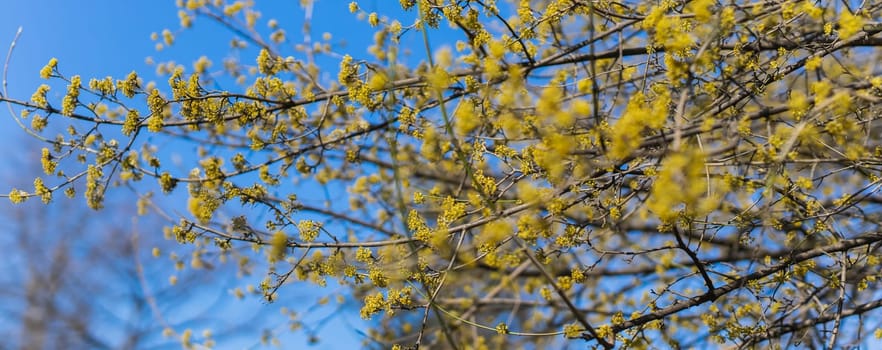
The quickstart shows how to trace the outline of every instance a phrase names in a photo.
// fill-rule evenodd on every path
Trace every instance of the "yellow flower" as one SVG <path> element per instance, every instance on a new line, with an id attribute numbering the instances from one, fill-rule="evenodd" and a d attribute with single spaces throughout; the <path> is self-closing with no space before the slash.
<path id="1" fill-rule="evenodd" d="M 193 67 L 195 72 L 198 73 L 205 73 L 210 66 L 211 68 L 212 62 L 212 61 L 205 56 L 201 56 L 197 61 L 193 63 Z"/>
<path id="2" fill-rule="evenodd" d="M 50 175 L 54 174 L 57 164 L 53 159 L 51 154 L 48 148 L 43 148 L 41 154 L 41 162 L 43 170 L 45 174 Z"/>
<path id="3" fill-rule="evenodd" d="M 72 115 L 76 107 L 78 102 L 79 90 L 81 86 L 81 79 L 79 75 L 75 75 L 71 77 L 70 83 L 68 87 L 67 94 L 63 99 L 62 104 L 62 109 L 61 114 L 67 116 Z"/>
<path id="4" fill-rule="evenodd" d="M 171 31 L 168 30 L 168 29 L 164 29 L 162 33 L 163 40 L 166 46 L 171 46 L 174 42 L 174 36 Z"/>
<path id="5" fill-rule="evenodd" d="M 130 109 L 127 114 L 122 129 L 123 134 L 127 136 L 131 135 L 137 128 L 140 121 L 140 117 L 138 111 L 135 109 Z"/>
<path id="6" fill-rule="evenodd" d="M 564 326 L 564 336 L 568 338 L 574 338 L 579 337 L 584 330 L 584 329 L 581 325 L 573 323 L 574 324 L 569 324 Z"/>
<path id="7" fill-rule="evenodd" d="M 415 2 L 415 0 L 399 0 L 400 4 L 404 10 L 407 10 L 414 6 Z"/>
<path id="8" fill-rule="evenodd" d="M 664 222 L 670 222 L 677 217 L 681 209 L 685 209 L 687 214 L 695 214 L 701 211 L 706 189 L 706 182 L 702 181 L 705 162 L 704 156 L 699 152 L 674 153 L 666 158 L 662 164 L 662 170 L 652 186 L 650 197 L 647 203 L 648 209 L 654 213 Z"/>
<path id="9" fill-rule="evenodd" d="M 819 56 L 815 56 L 808 59 L 805 64 L 805 69 L 808 71 L 814 71 L 821 66 L 821 57 Z"/>
<path id="10" fill-rule="evenodd" d="M 223 10 L 224 15 L 229 16 L 233 16 L 242 10 L 242 9 L 244 5 L 241 1 L 238 1 L 230 5 L 225 6 Z"/>
<path id="11" fill-rule="evenodd" d="M 709 22 L 713 15 L 712 8 L 714 4 L 714 0 L 694 0 L 687 5 L 690 11 L 692 11 L 695 15 L 695 17 L 698 22 L 705 23 Z"/>
<path id="12" fill-rule="evenodd" d="M 823 9 L 815 6 L 812 2 L 808 1 L 803 3 L 802 7 L 802 11 L 807 14 L 813 19 L 818 20 L 822 18 L 823 13 Z"/>
<path id="13" fill-rule="evenodd" d="M 8 195 L 9 200 L 14 204 L 18 204 L 23 202 L 28 198 L 28 194 L 26 192 L 16 189 L 12 189 Z"/>
<path id="14" fill-rule="evenodd" d="M 271 262 L 275 262 L 280 261 L 285 258 L 287 250 L 288 238 L 286 234 L 281 231 L 277 231 L 272 237 L 270 243 L 271 247 L 270 254 L 269 258 Z"/>
<path id="15" fill-rule="evenodd" d="M 360 311 L 361 319 L 369 320 L 371 316 L 386 308 L 388 305 L 382 293 L 378 292 L 375 294 L 366 296 L 364 300 L 364 304 Z"/>
<path id="16" fill-rule="evenodd" d="M 49 62 L 40 70 L 40 76 L 41 78 L 46 79 L 50 78 L 53 73 L 53 72 L 57 66 L 57 62 L 58 62 L 56 58 L 51 58 Z"/>
<path id="17" fill-rule="evenodd" d="M 846 10 L 841 15 L 838 22 L 839 26 L 839 34 L 840 38 L 844 39 L 848 38 L 862 30 L 864 20 L 860 16 L 856 16 Z"/>
<path id="18" fill-rule="evenodd" d="M 365 247 L 359 247 L 356 252 L 356 260 L 360 262 L 367 263 L 373 261 L 372 253 L 371 250 Z"/>
<path id="19" fill-rule="evenodd" d="M 811 107 L 808 98 L 804 93 L 797 91 L 793 91 L 788 102 L 788 106 L 791 113 L 797 121 L 804 117 L 808 111 Z"/>
<path id="20" fill-rule="evenodd" d="M 36 92 L 31 96 L 31 101 L 36 105 L 40 107 L 44 108 L 48 105 L 48 101 L 46 99 L 46 95 L 50 88 L 47 84 L 41 84 L 38 88 Z"/>
<path id="21" fill-rule="evenodd" d="M 38 132 L 42 131 L 47 125 L 48 124 L 47 119 L 42 117 L 38 115 L 35 115 L 31 121 L 31 125 L 32 129 Z"/>
<path id="22" fill-rule="evenodd" d="M 261 74 L 270 75 L 276 73 L 275 64 L 275 60 L 269 52 L 269 51 L 262 48 L 257 58 L 258 69 Z"/>
<path id="23" fill-rule="evenodd" d="M 135 71 L 131 71 L 125 80 L 118 81 L 117 85 L 124 95 L 129 98 L 133 97 L 139 87 L 138 77 Z"/>
<path id="24" fill-rule="evenodd" d="M 38 177 L 34 180 L 35 194 L 41 196 L 42 201 L 47 204 L 51 201 L 52 197 L 52 193 L 50 189 L 46 187 L 42 179 Z"/>
<path id="25" fill-rule="evenodd" d="M 320 223 L 310 220 L 301 220 L 298 224 L 298 229 L 300 233 L 300 239 L 306 242 L 314 241 L 318 236 L 322 226 Z"/>

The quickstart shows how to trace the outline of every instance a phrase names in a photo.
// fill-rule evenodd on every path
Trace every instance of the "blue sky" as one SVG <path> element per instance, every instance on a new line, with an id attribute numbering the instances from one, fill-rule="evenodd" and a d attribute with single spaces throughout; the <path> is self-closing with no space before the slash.
<path id="1" fill-rule="evenodd" d="M 9 96 L 25 100 L 43 82 L 37 74 L 50 58 L 57 57 L 62 72 L 67 75 L 78 74 L 85 78 L 111 76 L 119 79 L 135 69 L 147 80 L 166 81 L 153 75 L 154 68 L 145 64 L 145 57 L 152 56 L 157 61 L 174 60 L 188 67 L 199 56 L 206 55 L 218 63 L 229 53 L 228 44 L 232 35 L 219 26 L 204 19 L 197 19 L 193 29 L 181 33 L 175 46 L 156 52 L 150 33 L 179 28 L 174 1 L 125 1 L 103 0 L 85 1 L 45 0 L 23 1 L 0 0 L 0 45 L 4 57 L 9 43 L 20 26 L 23 30 L 15 49 L 8 75 Z M 342 50 L 366 55 L 364 48 L 371 42 L 372 32 L 365 23 L 356 21 L 346 10 L 347 1 L 320 1 L 313 12 L 313 36 L 327 31 L 349 43 Z M 0 136 L 12 141 L 6 152 L 0 153 L 0 164 L 19 164 L 15 167 L 5 166 L 0 176 L 23 178 L 14 184 L 6 184 L 0 192 L 7 192 L 11 186 L 27 186 L 26 174 L 36 174 L 39 170 L 33 162 L 34 168 L 21 171 L 20 162 L 37 154 L 33 143 L 25 143 L 26 136 L 13 122 L 3 107 L 0 119 Z M 355 309 L 326 325 L 319 334 L 323 342 L 317 347 L 352 348 L 360 346 L 361 337 L 351 327 L 364 328 Z M 300 38 L 303 14 L 297 1 L 275 1 L 257 5 L 264 13 L 264 19 L 276 17 L 295 42 Z M 235 310 L 239 313 L 212 315 L 236 321 L 249 317 L 258 308 L 270 308 L 277 319 L 279 303 L 267 306 L 258 300 L 251 300 L 223 311 Z M 306 284 L 288 285 L 282 292 L 292 294 L 294 300 L 312 300 L 322 293 L 341 292 L 334 287 L 316 290 L 304 290 Z M 370 11 L 387 12 L 397 7 L 397 2 L 361 1 L 363 8 Z M 302 331 L 288 335 L 282 333 L 281 339 L 285 347 L 298 347 L 307 341 Z M 236 341 L 234 348 L 257 343 L 260 333 L 254 332 L 252 342 Z M 18 223 L 1 221 L 3 232 L 10 232 Z M 81 218 L 85 220 L 107 220 L 99 213 Z M 202 312 L 201 305 L 191 305 L 183 310 Z M 242 56 L 242 61 L 251 63 L 253 58 Z M 79 196 L 73 202 L 80 206 L 83 200 Z M 8 202 L 4 201 L 0 209 L 8 208 Z M 297 305 L 290 305 L 290 309 L 301 310 Z M 320 312 L 311 319 L 323 317 Z M 336 72 L 336 64 L 328 70 Z M 167 279 L 165 274 L 156 280 Z M 238 302 L 230 297 L 230 303 Z M 254 276 L 259 281 L 263 276 Z"/>
<path id="2" fill-rule="evenodd" d="M 174 4 L 170 1 L 137 2 L 133 1 L 100 1 L 78 2 L 56 0 L 16 1 L 3 0 L 4 11 L 0 12 L 0 34 L 4 42 L 4 50 L 20 25 L 24 30 L 15 50 L 12 67 L 9 73 L 9 83 L 13 96 L 28 92 L 41 82 L 36 72 L 52 57 L 57 57 L 65 69 L 86 76 L 125 75 L 133 69 L 145 68 L 144 57 L 156 54 L 149 38 L 150 33 L 167 27 L 172 28 L 178 27 Z"/>

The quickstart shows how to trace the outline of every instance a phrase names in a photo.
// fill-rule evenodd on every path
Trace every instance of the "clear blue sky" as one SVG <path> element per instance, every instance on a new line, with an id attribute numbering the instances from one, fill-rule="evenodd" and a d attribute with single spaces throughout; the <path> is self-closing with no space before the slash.
<path id="1" fill-rule="evenodd" d="M 20 26 L 24 29 L 14 52 L 8 77 L 9 96 L 26 100 L 42 81 L 38 76 L 39 69 L 52 57 L 58 58 L 60 69 L 67 74 L 80 74 L 86 82 L 91 77 L 115 76 L 119 79 L 135 69 L 148 80 L 154 80 L 153 69 L 145 64 L 145 57 L 152 56 L 158 61 L 174 60 L 187 66 L 202 54 L 218 62 L 227 55 L 231 35 L 219 26 L 204 19 L 197 20 L 194 29 L 184 32 L 178 39 L 179 45 L 157 52 L 150 38 L 150 33 L 179 27 L 174 1 L 128 1 L 106 0 L 80 1 L 58 0 L 0 0 L 0 46 L 4 59 L 9 44 Z M 349 1 L 319 1 L 314 11 L 313 31 L 317 36 L 326 31 L 349 42 L 346 51 L 361 55 L 373 36 L 365 23 L 358 23 L 346 10 Z M 351 327 L 365 328 L 358 318 L 356 309 L 327 325 L 319 335 L 323 342 L 317 348 L 359 348 L 361 338 Z M 275 17 L 288 32 L 290 37 L 299 39 L 303 14 L 298 1 L 266 1 L 257 5 L 264 11 L 264 19 Z M 4 106 L 0 113 L 0 135 L 10 143 L 0 157 L 0 165 L 15 163 L 35 152 L 31 147 L 12 140 L 23 140 L 25 135 L 14 125 Z M 304 291 L 306 284 L 294 284 L 281 291 L 311 299 L 321 293 L 333 292 L 334 288 Z M 375 1 L 360 1 L 361 6 L 368 10 L 388 13 L 399 5 L 394 1 Z M 267 306 L 255 300 L 238 309 L 247 309 L 241 314 L 214 315 L 236 321 L 247 316 L 254 308 L 283 306 L 278 304 Z M 301 347 L 306 341 L 303 332 L 282 338 L 285 348 Z M 7 166 L 1 176 L 20 175 L 18 170 Z M 2 222 L 3 227 L 15 226 L 15 222 Z M 6 184 L 0 191 L 5 193 L 12 185 Z M 297 305 L 290 305 L 290 309 L 302 309 Z M 35 173 L 36 169 L 28 169 L 27 174 Z M 3 202 L 0 211 L 9 204 Z M 328 68 L 335 73 L 337 66 Z M 221 343 L 219 348 L 230 348 Z M 255 343 L 260 334 L 254 334 Z M 76 203 L 83 202 L 78 196 Z"/>

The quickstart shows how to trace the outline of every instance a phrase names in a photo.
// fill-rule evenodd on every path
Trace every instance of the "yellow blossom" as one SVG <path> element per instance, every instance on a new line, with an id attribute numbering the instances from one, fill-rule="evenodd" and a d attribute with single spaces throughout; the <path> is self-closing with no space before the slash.
<path id="1" fill-rule="evenodd" d="M 700 152 L 689 151 L 682 153 L 676 153 L 669 156 L 662 161 L 662 169 L 652 186 L 649 199 L 647 203 L 647 208 L 654 213 L 664 222 L 669 222 L 677 217 L 682 208 L 688 214 L 700 214 L 704 208 L 702 201 L 706 190 L 706 183 L 703 179 L 705 162 L 704 157 Z"/>
<path id="2" fill-rule="evenodd" d="M 67 116 L 72 115 L 77 105 L 80 91 L 81 83 L 80 76 L 76 75 L 71 77 L 66 96 L 63 98 L 62 105 L 62 109 L 61 114 Z"/>
<path id="3" fill-rule="evenodd" d="M 285 233 L 281 231 L 277 231 L 271 238 L 270 242 L 270 246 L 269 257 L 271 262 L 276 262 L 280 261 L 284 259 L 287 252 L 288 237 Z"/>
<path id="4" fill-rule="evenodd" d="M 32 102 L 39 107 L 45 108 L 48 104 L 48 101 L 46 99 L 46 95 L 50 88 L 47 84 L 41 84 L 31 97 Z"/>
<path id="5" fill-rule="evenodd" d="M 863 25 L 864 21 L 862 17 L 858 15 L 853 15 L 850 11 L 844 10 L 841 15 L 838 22 L 839 26 L 839 30 L 838 30 L 840 38 L 846 39 L 857 33 L 862 30 Z"/>
<path id="6" fill-rule="evenodd" d="M 806 61 L 805 65 L 805 69 L 808 71 L 814 71 L 821 66 L 821 56 L 813 56 Z"/>
<path id="7" fill-rule="evenodd" d="M 44 79 L 46 79 L 50 78 L 57 66 L 58 60 L 55 58 L 51 58 L 49 62 L 40 70 L 40 77 Z"/>
<path id="8" fill-rule="evenodd" d="M 23 202 L 28 198 L 28 194 L 26 192 L 16 189 L 12 189 L 7 196 L 8 196 L 9 200 L 14 204 L 18 204 Z"/>
<path id="9" fill-rule="evenodd" d="M 322 226 L 320 223 L 310 220 L 301 220 L 297 225 L 300 235 L 300 239 L 306 242 L 314 241 L 318 236 Z"/>
<path id="10" fill-rule="evenodd" d="M 54 175 L 57 164 L 54 160 L 48 148 L 43 148 L 41 152 L 41 162 L 44 173 L 48 175 Z"/>

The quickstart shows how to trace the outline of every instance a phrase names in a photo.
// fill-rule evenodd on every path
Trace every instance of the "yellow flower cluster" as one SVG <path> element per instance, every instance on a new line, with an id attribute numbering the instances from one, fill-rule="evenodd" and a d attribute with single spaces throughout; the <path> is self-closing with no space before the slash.
<path id="1" fill-rule="evenodd" d="M 796 90 L 791 92 L 790 98 L 788 102 L 788 106 L 791 114 L 795 120 L 799 121 L 807 114 L 811 107 L 810 101 L 806 95 L 800 91 Z"/>
<path id="2" fill-rule="evenodd" d="M 413 233 L 413 237 L 424 242 L 428 243 L 431 237 L 431 230 L 428 226 L 425 221 L 419 213 L 415 210 L 411 210 L 408 215 L 407 224 L 409 230 Z"/>
<path id="3" fill-rule="evenodd" d="M 666 71 L 666 76 L 671 85 L 676 87 L 681 85 L 681 81 L 687 78 L 689 71 L 690 65 L 677 57 L 677 55 L 666 53 L 664 55 L 664 60 Z"/>
<path id="4" fill-rule="evenodd" d="M 72 115 L 77 105 L 81 84 L 81 79 L 79 75 L 75 75 L 70 78 L 70 83 L 68 86 L 67 93 L 62 102 L 62 109 L 61 114 L 67 116 Z"/>
<path id="5" fill-rule="evenodd" d="M 818 20 L 822 19 L 822 14 L 823 16 L 824 9 L 820 8 L 810 1 L 807 1 L 802 4 L 801 8 L 802 12 L 806 13 L 806 14 L 813 19 Z"/>
<path id="6" fill-rule="evenodd" d="M 213 196 L 208 190 L 199 190 L 188 199 L 188 209 L 193 216 L 201 223 L 206 223 L 210 221 L 214 213 L 221 205 L 221 201 Z"/>
<path id="7" fill-rule="evenodd" d="M 58 60 L 55 58 L 51 58 L 49 62 L 40 70 L 40 77 L 44 79 L 49 79 L 52 75 L 57 67 Z"/>
<path id="8" fill-rule="evenodd" d="M 138 110 L 134 109 L 130 109 L 127 113 L 124 123 L 121 130 L 124 135 L 129 136 L 137 129 L 140 122 L 140 116 Z"/>
<path id="9" fill-rule="evenodd" d="M 297 226 L 299 231 L 300 239 L 306 242 L 311 242 L 317 238 L 322 227 L 321 223 L 311 220 L 300 220 Z"/>
<path id="10" fill-rule="evenodd" d="M 13 188 L 9 193 L 8 195 L 7 195 L 11 203 L 16 204 L 18 204 L 24 202 L 28 197 L 28 193 L 25 192 L 21 190 L 15 189 Z"/>
<path id="11" fill-rule="evenodd" d="M 268 185 L 272 186 L 277 185 L 280 183 L 279 179 L 271 174 L 268 165 L 262 165 L 259 170 L 259 176 L 262 182 L 266 183 Z"/>
<path id="12" fill-rule="evenodd" d="M 368 263 L 373 261 L 372 253 L 370 249 L 366 247 L 359 247 L 356 252 L 356 260 L 363 263 Z"/>
<path id="13" fill-rule="evenodd" d="M 425 195 L 421 192 L 418 191 L 413 193 L 413 203 L 416 204 L 420 204 L 424 203 L 425 199 Z"/>
<path id="14" fill-rule="evenodd" d="M 450 85 L 451 81 L 451 77 L 447 70 L 439 66 L 437 66 L 425 74 L 425 80 L 429 86 L 430 89 L 436 93 L 441 92 L 447 89 Z"/>
<path id="15" fill-rule="evenodd" d="M 496 245 L 507 237 L 513 234 L 513 227 L 508 221 L 502 220 L 496 220 L 484 225 L 479 235 L 475 236 L 475 245 L 479 247 L 482 252 L 488 252 L 496 248 Z"/>
<path id="16" fill-rule="evenodd" d="M 48 123 L 47 118 L 41 117 L 40 115 L 36 115 L 32 118 L 31 123 L 31 128 L 37 132 L 41 131 L 46 127 Z"/>
<path id="17" fill-rule="evenodd" d="M 344 55 L 340 63 L 340 70 L 338 74 L 338 81 L 344 86 L 351 88 L 355 83 L 359 81 L 357 73 L 357 65 L 352 64 L 352 57 L 348 55 Z"/>
<path id="18" fill-rule="evenodd" d="M 386 74 L 382 72 L 375 72 L 367 83 L 367 87 L 372 91 L 378 91 L 386 88 L 390 81 Z"/>
<path id="19" fill-rule="evenodd" d="M 174 37 L 173 33 L 169 30 L 165 28 L 162 32 L 163 42 L 164 40 L 165 45 L 169 46 L 173 44 L 174 42 Z"/>
<path id="20" fill-rule="evenodd" d="M 529 153 L 530 156 L 536 164 L 546 171 L 548 180 L 552 183 L 559 183 L 567 173 L 570 154 L 574 149 L 576 143 L 573 137 L 558 133 L 554 133 L 543 138 L 541 143 Z"/>
<path id="21" fill-rule="evenodd" d="M 670 93 L 665 87 L 657 88 L 657 96 L 648 104 L 644 95 L 638 91 L 630 100 L 622 116 L 611 132 L 610 139 L 611 147 L 609 151 L 609 156 L 614 159 L 624 159 L 633 153 L 640 145 L 643 140 L 642 134 L 647 128 L 655 130 L 661 128 L 666 123 L 668 112 L 668 106 L 671 102 Z"/>
<path id="22" fill-rule="evenodd" d="M 398 115 L 399 126 L 399 130 L 403 131 L 407 130 L 409 126 L 415 125 L 417 120 L 416 117 L 417 112 L 409 107 L 405 106 L 406 107 L 402 107 Z"/>
<path id="23" fill-rule="evenodd" d="M 659 5 L 653 8 L 645 18 L 642 24 L 643 28 L 649 32 L 652 39 L 655 44 L 666 48 L 667 51 L 678 55 L 685 55 L 687 50 L 693 47 L 695 41 L 689 31 L 691 27 L 689 22 L 677 16 L 668 16 L 666 13 L 677 5 L 674 1 L 666 0 Z M 706 11 L 701 9 L 702 3 L 694 7 L 697 10 Z"/>
<path id="24" fill-rule="evenodd" d="M 461 218 L 466 213 L 467 204 L 463 202 L 458 202 L 452 197 L 447 196 L 443 201 L 441 207 L 441 213 L 438 218 L 438 223 L 439 227 L 447 227 L 451 223 Z"/>
<path id="25" fill-rule="evenodd" d="M 475 184 L 479 191 L 484 195 L 488 197 L 492 196 L 496 193 L 497 187 L 496 180 L 491 176 L 485 176 L 482 170 L 479 169 L 475 172 L 474 179 Z"/>
<path id="26" fill-rule="evenodd" d="M 41 153 L 41 163 L 43 170 L 46 175 L 53 175 L 57 166 L 57 162 L 53 161 L 53 158 L 48 148 L 42 148 Z"/>
<path id="27" fill-rule="evenodd" d="M 549 234 L 549 227 L 548 222 L 535 214 L 525 214 L 520 216 L 517 223 L 518 233 L 518 237 L 519 237 L 530 243 L 535 243 L 539 237 L 547 237 Z"/>
<path id="28" fill-rule="evenodd" d="M 151 111 L 151 115 L 148 121 L 148 130 L 152 132 L 158 132 L 162 129 L 163 123 L 163 109 L 165 105 L 166 101 L 161 97 L 157 89 L 153 89 L 148 97 L 148 107 Z"/>
<path id="29" fill-rule="evenodd" d="M 529 25 L 533 22 L 535 18 L 533 14 L 533 9 L 532 11 L 530 0 L 519 0 L 517 11 L 518 18 L 521 25 L 525 28 L 529 27 Z"/>
<path id="30" fill-rule="evenodd" d="M 366 296 L 364 300 L 364 304 L 360 311 L 362 319 L 368 320 L 375 314 L 381 311 L 386 308 L 388 304 L 385 299 L 381 292 L 374 293 L 376 294 Z"/>
<path id="31" fill-rule="evenodd" d="M 597 336 L 600 338 L 606 339 L 610 338 L 613 334 L 613 330 L 610 324 L 605 324 L 598 327 L 597 332 Z"/>
<path id="32" fill-rule="evenodd" d="M 183 10 L 179 10 L 178 12 L 179 22 L 182 28 L 189 28 L 192 26 L 193 16 L 191 16 L 188 12 Z"/>
<path id="33" fill-rule="evenodd" d="M 241 1 L 237 1 L 233 3 L 228 5 L 226 5 L 223 9 L 223 14 L 226 16 L 233 16 L 240 12 L 244 7 L 245 4 Z"/>
<path id="34" fill-rule="evenodd" d="M 267 49 L 263 48 L 260 52 L 257 58 L 258 69 L 260 73 L 266 75 L 270 75 L 275 74 L 282 65 L 277 64 L 277 59 L 272 56 Z"/>
<path id="35" fill-rule="evenodd" d="M 113 79 L 109 76 L 101 80 L 93 78 L 89 81 L 89 88 L 103 95 L 109 96 L 114 94 L 116 90 Z"/>
<path id="36" fill-rule="evenodd" d="M 288 243 L 288 238 L 286 234 L 282 231 L 278 231 L 274 233 L 270 240 L 270 244 L 269 259 L 270 262 L 278 262 L 284 260 L 287 253 Z"/>
<path id="37" fill-rule="evenodd" d="M 208 69 L 213 65 L 212 61 L 205 56 L 200 56 L 200 58 L 196 60 L 193 64 L 194 72 L 198 74 L 206 73 Z"/>
<path id="38" fill-rule="evenodd" d="M 701 23 L 707 23 L 711 20 L 713 15 L 712 8 L 716 2 L 712 0 L 696 0 L 688 3 L 687 10 L 693 13 L 697 21 Z"/>
<path id="39" fill-rule="evenodd" d="M 171 176 L 168 172 L 164 172 L 160 175 L 159 180 L 160 186 L 164 194 L 170 193 L 176 186 L 178 181 Z"/>
<path id="40" fill-rule="evenodd" d="M 52 197 L 52 193 L 50 189 L 46 187 L 42 179 L 38 177 L 34 180 L 35 194 L 41 196 L 42 202 L 47 204 L 51 201 Z"/>
<path id="41" fill-rule="evenodd" d="M 711 199 L 705 198 L 707 184 L 704 179 L 705 167 L 705 160 L 702 153 L 695 151 L 689 151 L 673 154 L 664 159 L 661 170 L 652 187 L 649 200 L 647 202 L 647 208 L 658 216 L 663 224 L 669 224 L 678 216 L 682 207 L 687 215 L 692 214 L 698 214 L 707 211 L 707 206 L 713 204 Z"/>
<path id="42" fill-rule="evenodd" d="M 436 162 L 441 160 L 448 149 L 447 149 L 451 143 L 441 142 L 441 136 L 433 127 L 429 126 L 423 130 L 423 142 L 420 149 L 420 154 L 429 161 Z"/>
<path id="43" fill-rule="evenodd" d="M 51 88 L 45 84 L 41 84 L 31 97 L 31 101 L 37 106 L 43 108 L 48 107 L 48 102 L 46 98 L 46 95 Z"/>
<path id="44" fill-rule="evenodd" d="M 403 10 L 408 10 L 414 6 L 416 1 L 417 0 L 399 0 L 399 2 Z"/>
<path id="45" fill-rule="evenodd" d="M 805 67 L 806 70 L 811 72 L 817 70 L 821 65 L 821 56 L 814 56 L 806 60 Z"/>
<path id="46" fill-rule="evenodd" d="M 568 324 L 564 326 L 563 331 L 565 337 L 570 338 L 575 338 L 579 337 L 584 330 L 582 326 L 577 323 L 571 323 L 573 324 Z"/>
<path id="47" fill-rule="evenodd" d="M 85 196 L 89 207 L 96 210 L 103 208 L 104 191 L 104 187 L 100 182 L 103 177 L 103 172 L 102 168 L 90 164 L 87 169 L 86 182 L 86 187 Z"/>
<path id="48" fill-rule="evenodd" d="M 139 79 L 136 72 L 132 71 L 128 75 L 126 79 L 117 81 L 118 88 L 122 91 L 125 96 L 130 98 L 134 96 L 137 90 L 140 86 Z"/>
<path id="49" fill-rule="evenodd" d="M 378 267 L 371 267 L 368 273 L 368 276 L 372 284 L 378 287 L 383 288 L 387 287 L 389 280 L 388 276 Z"/>
<path id="50" fill-rule="evenodd" d="M 863 18 L 861 16 L 852 14 L 852 13 L 846 10 L 845 12 L 843 10 L 838 22 L 839 26 L 838 32 L 841 39 L 846 39 L 857 33 L 862 30 L 864 22 Z"/>

